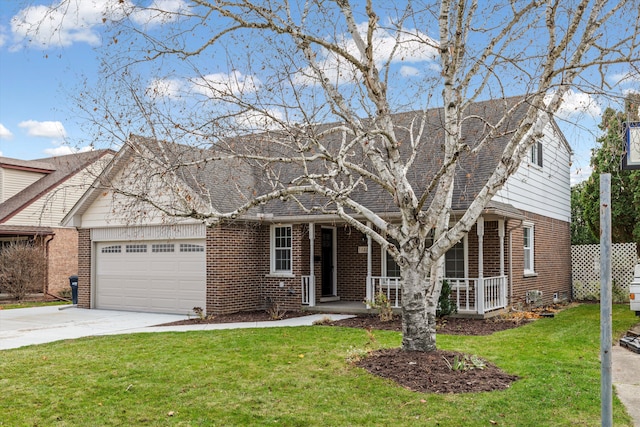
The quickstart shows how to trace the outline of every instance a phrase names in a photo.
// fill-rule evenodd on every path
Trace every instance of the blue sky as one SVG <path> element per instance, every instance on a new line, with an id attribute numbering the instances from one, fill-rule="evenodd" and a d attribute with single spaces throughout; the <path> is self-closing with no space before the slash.
<path id="1" fill-rule="evenodd" d="M 95 78 L 99 72 L 98 50 L 104 47 L 100 37 L 102 29 L 101 16 L 93 6 L 94 0 L 76 0 L 72 3 L 80 6 L 76 12 L 81 23 L 75 26 L 67 21 L 64 29 L 53 35 L 45 25 L 40 31 L 41 39 L 26 43 L 19 29 L 12 26 L 12 19 L 28 10 L 32 17 L 43 16 L 59 4 L 59 0 L 36 0 L 27 3 L 40 7 L 28 9 L 25 1 L 0 1 L 0 155 L 13 158 L 32 159 L 64 154 L 89 149 L 80 142 L 85 136 L 82 132 L 72 96 L 80 90 L 84 78 Z M 574 151 L 572 180 L 577 181 L 588 173 L 589 153 L 599 132 L 597 125 L 601 113 L 608 104 L 585 94 L 573 93 L 566 103 L 564 113 L 569 121 L 561 126 Z M 184 0 L 154 0 L 172 7 L 178 7 Z M 637 91 L 639 79 L 631 79 L 630 83 Z M 403 71 L 409 73 L 414 70 L 410 65 Z"/>

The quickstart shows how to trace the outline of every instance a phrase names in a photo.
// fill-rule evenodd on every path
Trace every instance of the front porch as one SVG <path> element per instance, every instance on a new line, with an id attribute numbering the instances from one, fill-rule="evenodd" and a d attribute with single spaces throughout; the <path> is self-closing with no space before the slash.
<path id="1" fill-rule="evenodd" d="M 374 311 L 364 302 L 373 300 L 378 293 L 383 293 L 397 312 L 401 306 L 401 281 L 399 277 L 399 270 L 391 268 L 383 250 L 368 237 L 347 228 L 310 223 L 308 227 L 309 246 L 306 258 L 309 266 L 307 272 L 303 272 L 300 282 L 303 310 L 317 312 L 352 313 L 366 313 Z M 451 300 L 455 302 L 460 317 L 490 317 L 501 312 L 508 304 L 509 277 L 505 274 L 505 218 L 493 218 L 487 221 L 481 216 L 471 233 L 458 245 L 456 255 L 450 258 L 448 252 L 444 275 L 451 288 Z"/>

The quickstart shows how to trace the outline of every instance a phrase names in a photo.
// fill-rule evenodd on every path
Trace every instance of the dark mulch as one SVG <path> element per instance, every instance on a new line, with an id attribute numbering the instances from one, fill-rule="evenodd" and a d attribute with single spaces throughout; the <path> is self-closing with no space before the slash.
<path id="1" fill-rule="evenodd" d="M 397 349 L 385 349 L 374 352 L 355 364 L 375 375 L 392 380 L 404 387 L 417 392 L 442 393 L 461 393 L 491 391 L 509 388 L 511 383 L 517 380 L 517 376 L 507 374 L 487 361 L 482 369 L 477 367 L 457 370 L 452 370 L 444 359 L 454 366 L 454 357 L 463 358 L 464 354 L 451 351 L 439 350 L 427 353 L 421 352 L 410 352 Z M 469 361 L 467 365 L 472 365 Z"/>
<path id="2" fill-rule="evenodd" d="M 261 310 L 257 311 L 244 311 L 230 314 L 218 315 L 201 319 L 196 317 L 188 319 L 162 324 L 153 326 L 171 326 L 182 325 L 205 324 L 234 323 L 256 322 L 278 320 L 272 318 L 270 314 L 265 310 Z M 298 311 L 288 311 L 280 318 L 283 319 L 299 317 L 309 315 L 309 313 Z"/>
<path id="3" fill-rule="evenodd" d="M 447 318 L 438 322 L 437 329 L 437 333 L 451 335 L 489 335 L 495 332 L 514 328 L 526 323 L 524 322 L 518 323 L 513 321 L 496 319 Z M 402 331 L 401 321 L 400 317 L 396 316 L 391 321 L 383 322 L 375 315 L 362 315 L 357 317 L 331 322 L 331 325 L 338 326 L 383 330 Z"/>

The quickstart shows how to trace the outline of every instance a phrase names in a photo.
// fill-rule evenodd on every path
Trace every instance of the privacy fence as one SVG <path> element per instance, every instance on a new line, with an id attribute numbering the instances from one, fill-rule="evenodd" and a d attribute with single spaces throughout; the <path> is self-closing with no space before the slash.
<path id="1" fill-rule="evenodd" d="M 592 245 L 575 245 L 571 247 L 572 261 L 573 300 L 600 300 L 600 244 Z M 611 258 L 613 291 L 613 302 L 623 302 L 628 301 L 629 291 L 629 284 L 633 281 L 634 266 L 639 262 L 635 243 L 612 244 L 612 254 Z"/>

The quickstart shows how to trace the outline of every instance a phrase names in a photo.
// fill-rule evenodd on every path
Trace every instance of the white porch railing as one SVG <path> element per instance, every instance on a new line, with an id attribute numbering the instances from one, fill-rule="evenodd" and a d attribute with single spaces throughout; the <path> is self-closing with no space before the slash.
<path id="1" fill-rule="evenodd" d="M 301 291 L 302 297 L 302 304 L 305 305 L 315 306 L 315 295 L 314 276 L 302 276 L 302 284 L 301 282 L 302 287 Z"/>
<path id="2" fill-rule="evenodd" d="M 451 286 L 452 294 L 459 312 L 464 313 L 484 314 L 486 312 L 506 307 L 507 303 L 507 276 L 502 276 L 482 278 L 445 278 Z M 377 293 L 384 293 L 393 308 L 400 308 L 401 283 L 400 278 L 394 277 L 370 276 L 367 280 L 367 301 L 372 300 Z"/>
<path id="3" fill-rule="evenodd" d="M 506 307 L 507 303 L 507 276 L 495 276 L 497 277 L 477 278 L 444 278 L 451 286 L 452 295 L 454 298 L 459 312 L 483 314 L 486 312 Z"/>
<path id="4" fill-rule="evenodd" d="M 400 278 L 396 277 L 390 277 L 372 276 L 367 278 L 367 301 L 372 301 L 376 294 L 383 293 L 387 298 L 393 308 L 399 308 L 400 306 L 401 285 Z"/>

